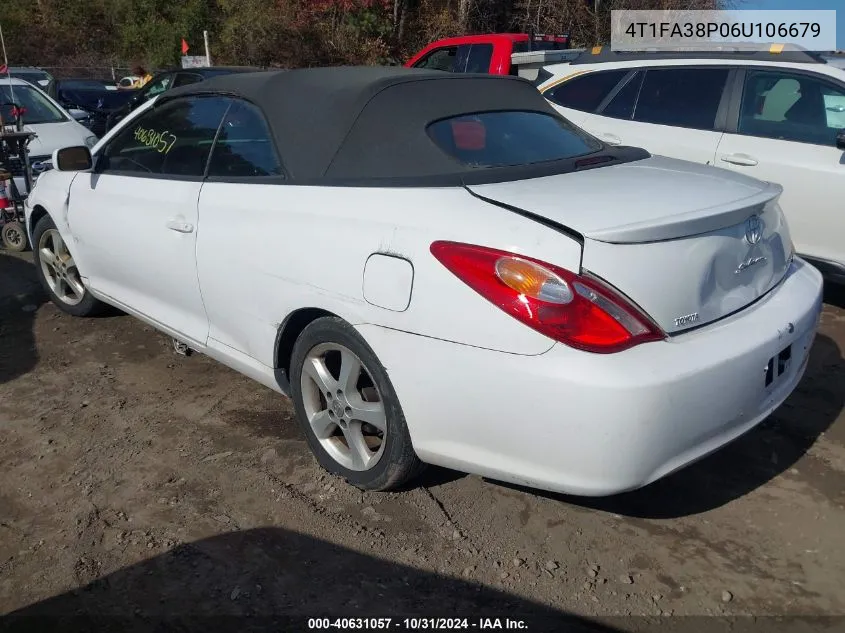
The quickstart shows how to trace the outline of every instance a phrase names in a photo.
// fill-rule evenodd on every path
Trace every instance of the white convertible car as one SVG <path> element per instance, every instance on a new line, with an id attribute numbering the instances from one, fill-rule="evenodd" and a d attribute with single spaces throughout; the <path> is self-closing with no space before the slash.
<path id="1" fill-rule="evenodd" d="M 795 255 L 778 202 L 780 187 L 719 169 L 658 157 L 636 148 L 607 146 L 560 117 L 527 80 L 398 68 L 328 68 L 230 75 L 170 91 L 142 107 L 90 150 L 83 146 L 59 150 L 30 197 L 27 218 L 39 276 L 56 305 L 72 315 L 87 316 L 107 304 L 119 307 L 185 344 L 292 398 L 307 441 L 322 466 L 364 489 L 387 490 L 404 484 L 429 463 L 544 489 L 597 497 L 641 487 L 712 452 L 755 426 L 784 401 L 804 372 L 821 311 L 822 275 Z"/>

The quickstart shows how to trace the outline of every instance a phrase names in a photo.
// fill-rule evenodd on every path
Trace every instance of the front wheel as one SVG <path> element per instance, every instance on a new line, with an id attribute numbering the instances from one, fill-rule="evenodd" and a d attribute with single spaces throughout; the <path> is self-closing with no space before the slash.
<path id="1" fill-rule="evenodd" d="M 90 292 L 84 285 L 73 257 L 50 216 L 45 215 L 37 223 L 33 232 L 33 246 L 36 274 L 41 284 L 54 304 L 63 311 L 74 316 L 91 316 L 102 311 L 105 305 L 92 296 Z"/>
<path id="2" fill-rule="evenodd" d="M 388 490 L 400 487 L 421 472 L 424 466 L 414 451 L 400 404 L 386 371 L 368 345 L 348 323 L 336 317 L 324 317 L 316 320 L 306 327 L 297 340 L 293 349 L 291 367 L 291 391 L 298 419 L 312 451 L 323 468 L 346 479 L 349 483 L 365 490 Z"/>

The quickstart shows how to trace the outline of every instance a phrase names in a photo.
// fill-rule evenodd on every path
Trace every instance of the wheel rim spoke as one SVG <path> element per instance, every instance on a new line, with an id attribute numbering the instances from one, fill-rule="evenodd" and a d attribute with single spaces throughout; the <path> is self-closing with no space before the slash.
<path id="1" fill-rule="evenodd" d="M 318 439 L 323 440 L 330 438 L 333 434 L 338 425 L 330 418 L 327 410 L 323 410 L 312 416 L 309 422 L 314 433 Z"/>
<path id="2" fill-rule="evenodd" d="M 352 412 L 350 416 L 353 420 L 370 424 L 382 432 L 387 428 L 385 412 L 382 401 L 374 402 L 365 402 L 359 397 L 352 397 L 349 402 Z"/>
<path id="3" fill-rule="evenodd" d="M 352 469 L 357 470 L 363 470 L 367 469 L 373 459 L 374 455 L 370 450 L 363 435 L 360 423 L 352 423 L 342 430 L 345 439 L 349 449 L 349 454 L 352 464 Z"/>
<path id="4" fill-rule="evenodd" d="M 76 278 L 69 275 L 65 281 L 67 285 L 77 300 L 81 300 L 83 297 L 85 292 L 84 287 L 80 281 Z"/>
<path id="5" fill-rule="evenodd" d="M 318 358 L 311 357 L 306 360 L 303 370 L 317 385 L 324 393 L 336 391 L 337 383 L 331 375 L 322 358 Z"/>
<path id="6" fill-rule="evenodd" d="M 357 392 L 357 386 L 362 367 L 358 358 L 346 349 L 341 352 L 341 365 L 339 373 L 338 387 L 347 394 L 352 394 Z"/>
<path id="7" fill-rule="evenodd" d="M 39 250 L 39 256 L 41 261 L 52 267 L 54 267 L 56 263 L 56 259 L 55 255 L 51 249 L 45 247 Z"/>
<path id="8" fill-rule="evenodd" d="M 68 285 L 65 279 L 58 277 L 56 279 L 56 293 L 61 300 L 67 301 Z"/>
<path id="9" fill-rule="evenodd" d="M 63 240 L 59 232 L 56 230 L 51 234 L 53 245 L 53 250 L 56 255 L 60 260 L 67 252 L 67 250 Z"/>

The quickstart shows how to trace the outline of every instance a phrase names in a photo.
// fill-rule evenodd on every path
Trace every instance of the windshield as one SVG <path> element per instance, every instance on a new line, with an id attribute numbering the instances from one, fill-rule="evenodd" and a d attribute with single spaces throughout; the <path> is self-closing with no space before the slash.
<path id="1" fill-rule="evenodd" d="M 61 90 L 108 90 L 107 86 L 105 82 L 96 80 L 63 80 L 58 82 L 58 88 Z"/>
<path id="2" fill-rule="evenodd" d="M 60 88 L 58 95 L 59 100 L 65 107 L 76 106 L 86 109 L 99 110 L 110 110 L 117 109 L 130 100 L 136 91 L 110 91 L 102 88 L 97 90 L 81 89 L 68 89 Z"/>
<path id="3" fill-rule="evenodd" d="M 41 71 L 32 71 L 12 70 L 10 74 L 12 77 L 21 79 L 31 83 L 35 83 L 47 81 L 48 83 L 51 78 L 48 73 Z"/>
<path id="4" fill-rule="evenodd" d="M 0 102 L 4 119 L 10 115 L 10 103 L 24 108 L 23 120 L 24 124 L 38 124 L 63 122 L 67 120 L 64 114 L 50 102 L 46 96 L 31 86 L 19 85 L 10 85 L 6 83 L 0 83 Z"/>
<path id="5" fill-rule="evenodd" d="M 430 124 L 427 129 L 428 135 L 441 150 L 466 165 L 473 167 L 497 167 L 527 165 L 551 161 L 574 158 L 595 152 L 603 148 L 600 142 L 562 118 L 539 112 L 523 111 L 502 111 L 470 114 L 441 120 Z"/>

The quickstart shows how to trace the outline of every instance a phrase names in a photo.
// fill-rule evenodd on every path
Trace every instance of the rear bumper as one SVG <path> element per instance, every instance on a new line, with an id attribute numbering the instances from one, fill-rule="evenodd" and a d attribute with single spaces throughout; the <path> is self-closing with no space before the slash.
<path id="1" fill-rule="evenodd" d="M 825 280 L 841 285 L 845 285 L 845 264 L 835 261 L 811 257 L 802 255 L 803 258 L 812 265 L 819 269 Z"/>
<path id="2" fill-rule="evenodd" d="M 822 309 L 822 276 L 797 257 L 786 278 L 764 298 L 744 311 L 708 327 L 612 355 L 587 354 L 559 344 L 540 356 L 519 356 L 460 345 L 369 325 L 357 327 L 386 367 L 401 402 L 416 451 L 423 461 L 532 487 L 587 496 L 602 496 L 639 488 L 705 456 L 753 428 L 783 402 L 802 378 Z M 792 355 L 778 375 L 778 354 L 789 346 Z M 767 387 L 765 369 L 774 357 L 774 378 Z"/>

